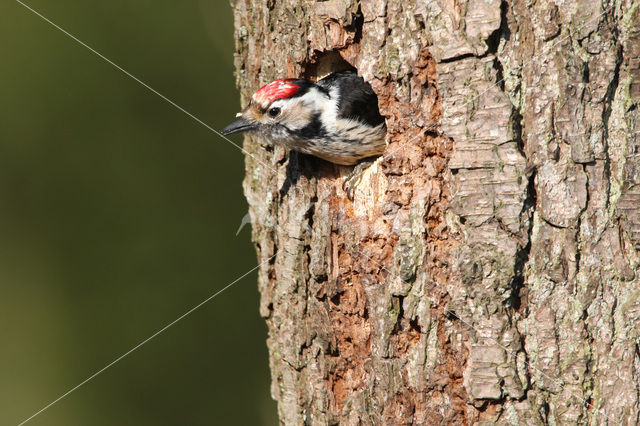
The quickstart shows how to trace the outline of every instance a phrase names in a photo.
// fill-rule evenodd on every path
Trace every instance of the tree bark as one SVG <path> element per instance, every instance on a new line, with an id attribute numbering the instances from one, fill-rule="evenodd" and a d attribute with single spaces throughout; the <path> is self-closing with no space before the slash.
<path id="1" fill-rule="evenodd" d="M 315 78 L 349 63 L 372 85 L 388 127 L 388 149 L 364 175 L 352 203 L 340 187 L 348 169 L 248 138 L 244 188 L 249 204 L 258 259 L 265 262 L 259 270 L 260 311 L 267 323 L 273 397 L 283 424 L 542 424 L 637 424 L 640 419 L 640 3 L 636 0 L 556 2 L 533 0 L 327 0 L 236 0 L 235 5 L 237 79 L 244 105 L 257 87 L 275 78 L 301 76 Z"/>

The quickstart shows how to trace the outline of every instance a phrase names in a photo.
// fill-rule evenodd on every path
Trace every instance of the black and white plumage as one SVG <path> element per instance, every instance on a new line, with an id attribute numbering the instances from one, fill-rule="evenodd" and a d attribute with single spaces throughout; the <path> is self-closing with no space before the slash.
<path id="1" fill-rule="evenodd" d="M 378 109 L 377 98 L 370 85 L 353 71 L 342 71 L 330 75 L 315 83 L 302 79 L 284 79 L 276 80 L 258 90 L 252 97 L 250 104 L 238 115 L 239 119 L 221 131 L 226 135 L 239 132 L 253 132 L 271 143 L 282 145 L 290 149 L 315 156 L 339 165 L 354 165 L 363 159 L 381 155 L 385 148 L 386 127 Z"/>

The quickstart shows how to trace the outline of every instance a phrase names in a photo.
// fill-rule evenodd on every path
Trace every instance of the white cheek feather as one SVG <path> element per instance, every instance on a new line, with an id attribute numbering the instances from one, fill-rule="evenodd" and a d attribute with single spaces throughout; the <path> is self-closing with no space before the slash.
<path id="1" fill-rule="evenodd" d="M 338 102 L 333 101 L 339 97 L 337 89 L 333 89 L 328 96 L 316 88 L 311 88 L 306 94 L 301 97 L 301 100 L 315 111 L 319 111 L 321 116 L 320 119 L 326 126 L 331 126 L 333 127 L 337 120 L 338 108 Z"/>
<path id="2" fill-rule="evenodd" d="M 340 97 L 338 88 L 334 88 L 329 92 L 330 98 L 325 98 L 324 106 L 322 109 L 322 116 L 324 122 L 328 124 L 334 125 L 338 120 L 338 111 L 339 99 Z"/>
<path id="3" fill-rule="evenodd" d="M 335 133 L 340 134 L 344 132 L 352 132 L 352 135 L 357 136 L 358 128 L 362 127 L 362 123 L 356 120 L 345 118 L 338 118 L 338 112 L 339 100 L 340 96 L 338 88 L 334 88 L 329 92 L 329 96 L 315 88 L 313 88 L 300 99 L 314 110 L 320 112 L 320 119 L 330 133 Z"/>

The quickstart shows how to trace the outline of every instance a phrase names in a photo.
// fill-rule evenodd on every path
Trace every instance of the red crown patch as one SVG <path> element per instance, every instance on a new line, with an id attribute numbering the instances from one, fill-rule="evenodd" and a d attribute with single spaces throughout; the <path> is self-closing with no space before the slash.
<path id="1" fill-rule="evenodd" d="M 289 78 L 290 79 L 278 79 L 260 88 L 253 96 L 256 101 L 262 104 L 266 105 L 276 100 L 289 98 L 297 93 L 301 90 L 301 87 L 292 83 L 297 80 Z"/>

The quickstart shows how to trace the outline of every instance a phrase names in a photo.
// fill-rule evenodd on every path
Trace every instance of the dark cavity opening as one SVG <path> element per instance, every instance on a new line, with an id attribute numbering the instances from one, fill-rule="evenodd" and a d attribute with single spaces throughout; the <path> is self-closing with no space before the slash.
<path id="1" fill-rule="evenodd" d="M 318 52 L 314 59 L 303 67 L 303 77 L 314 82 L 333 73 L 341 71 L 350 70 L 357 71 L 357 69 L 344 59 L 342 57 L 337 51 Z"/>

